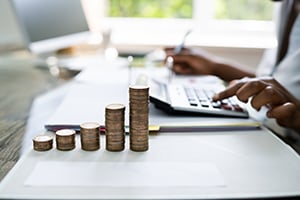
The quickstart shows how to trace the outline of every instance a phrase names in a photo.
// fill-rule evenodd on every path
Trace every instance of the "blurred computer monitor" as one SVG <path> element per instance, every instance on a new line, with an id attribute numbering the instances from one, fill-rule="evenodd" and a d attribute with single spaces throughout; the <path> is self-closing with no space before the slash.
<path id="1" fill-rule="evenodd" d="M 73 45 L 81 43 L 88 40 L 90 34 L 88 24 L 80 0 L 11 0 L 12 4 L 24 36 L 27 47 L 33 53 L 38 55 L 56 51 L 63 48 L 69 47 Z"/>

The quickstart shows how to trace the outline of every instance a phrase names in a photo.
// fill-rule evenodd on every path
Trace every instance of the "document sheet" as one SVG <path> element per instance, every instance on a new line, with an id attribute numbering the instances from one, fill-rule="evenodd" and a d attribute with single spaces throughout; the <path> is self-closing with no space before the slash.
<path id="1" fill-rule="evenodd" d="M 174 186 L 221 187 L 226 185 L 223 178 L 214 164 L 210 163 L 201 163 L 197 162 L 193 163 L 189 162 L 185 163 L 181 162 L 128 162 L 124 163 L 116 162 L 67 162 L 43 161 L 37 163 L 34 169 L 27 179 L 24 184 L 27 186 L 38 186 L 42 187 L 51 186 L 88 186 L 131 187 L 150 187 L 167 187 Z"/>

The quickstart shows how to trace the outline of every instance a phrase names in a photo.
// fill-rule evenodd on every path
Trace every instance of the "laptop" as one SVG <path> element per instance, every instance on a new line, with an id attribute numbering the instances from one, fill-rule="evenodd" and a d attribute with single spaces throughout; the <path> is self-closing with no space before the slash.
<path id="1" fill-rule="evenodd" d="M 203 114 L 223 116 L 248 118 L 249 116 L 245 104 L 239 101 L 236 96 L 231 97 L 217 102 L 212 101 L 212 96 L 216 93 L 221 91 L 225 89 L 225 87 L 222 83 L 206 84 L 207 83 L 200 84 L 196 84 L 172 83 L 164 82 L 160 80 L 152 78 L 150 82 L 150 100 L 155 106 L 155 107 L 163 110 L 169 113 L 186 113 Z"/>

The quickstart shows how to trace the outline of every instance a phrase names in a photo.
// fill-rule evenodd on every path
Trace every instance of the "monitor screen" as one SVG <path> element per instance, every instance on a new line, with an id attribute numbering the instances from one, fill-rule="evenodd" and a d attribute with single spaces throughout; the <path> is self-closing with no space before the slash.
<path id="1" fill-rule="evenodd" d="M 80 0 L 12 0 L 15 11 L 28 47 L 31 52 L 38 54 L 53 51 L 73 45 L 88 39 L 89 29 L 83 9 Z"/>

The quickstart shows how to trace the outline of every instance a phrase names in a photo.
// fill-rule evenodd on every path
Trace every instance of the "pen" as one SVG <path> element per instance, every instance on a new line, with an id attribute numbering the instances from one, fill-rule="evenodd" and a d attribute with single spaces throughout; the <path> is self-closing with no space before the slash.
<path id="1" fill-rule="evenodd" d="M 174 52 L 175 55 L 180 53 L 184 47 L 185 43 L 185 41 L 187 37 L 191 32 L 193 30 L 189 29 L 184 35 L 184 36 L 180 44 L 175 47 Z M 173 78 L 174 73 L 172 69 L 173 67 L 173 59 L 170 55 L 167 59 L 166 65 L 169 70 L 168 82 L 171 83 L 171 82 Z"/>
<path id="2" fill-rule="evenodd" d="M 133 57 L 132 56 L 128 56 L 127 58 L 128 64 L 128 86 L 131 85 L 132 77 L 132 67 Z"/>
<path id="3" fill-rule="evenodd" d="M 189 29 L 185 34 L 180 44 L 176 46 L 174 50 L 174 54 L 179 54 L 182 50 L 184 47 L 185 41 L 187 37 L 191 32 L 193 30 Z"/>
<path id="4" fill-rule="evenodd" d="M 173 77 L 173 73 L 174 73 L 172 69 L 173 67 L 173 57 L 169 56 L 168 55 L 166 62 L 166 66 L 169 71 L 168 78 L 168 82 L 171 83 Z"/>

